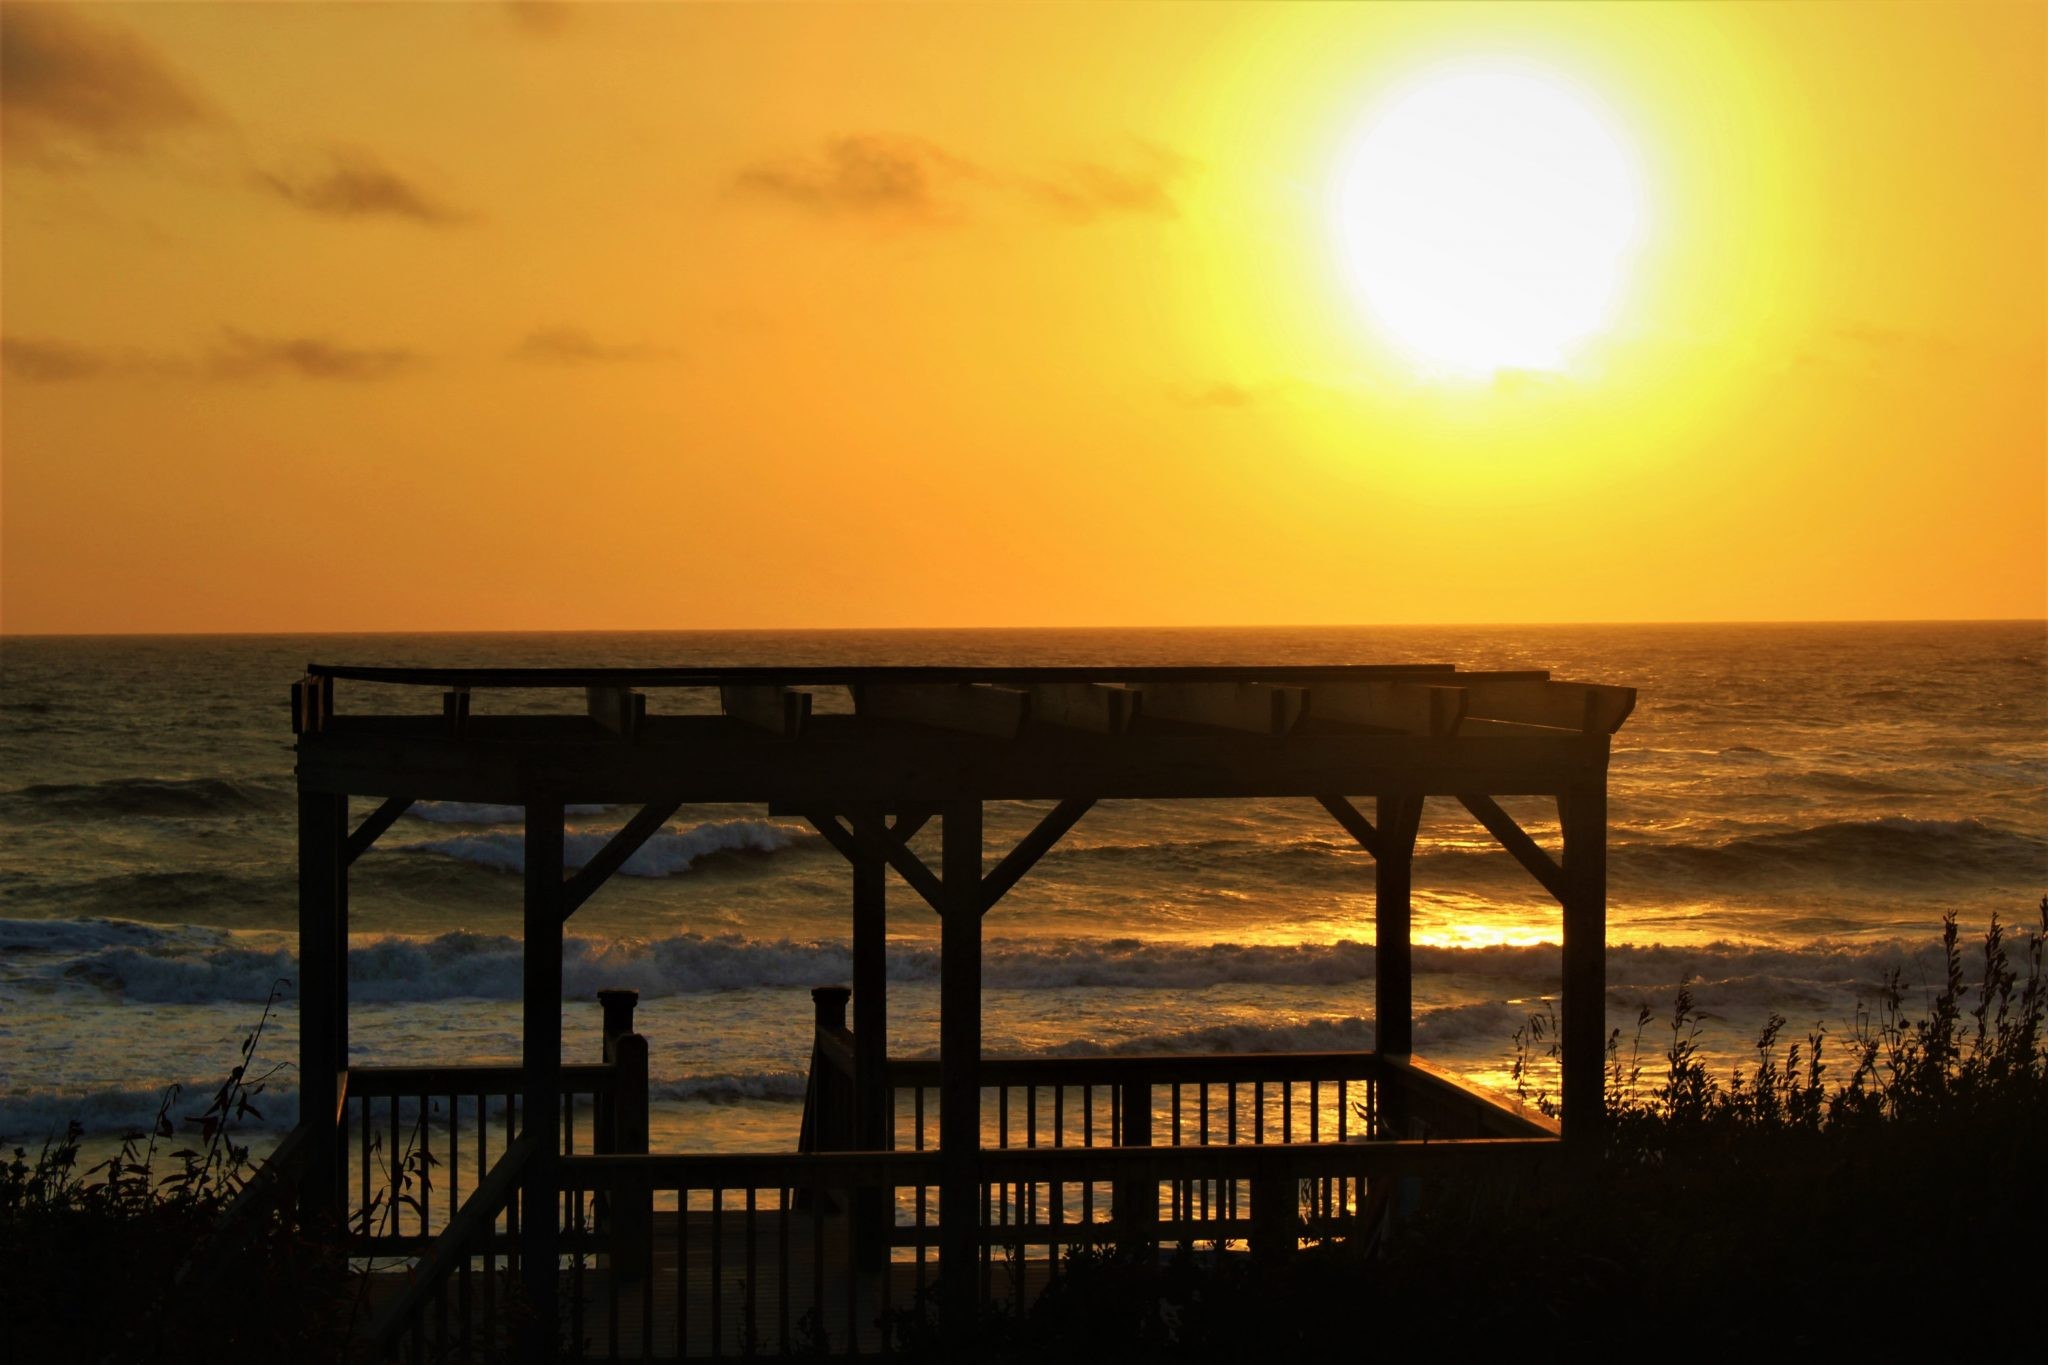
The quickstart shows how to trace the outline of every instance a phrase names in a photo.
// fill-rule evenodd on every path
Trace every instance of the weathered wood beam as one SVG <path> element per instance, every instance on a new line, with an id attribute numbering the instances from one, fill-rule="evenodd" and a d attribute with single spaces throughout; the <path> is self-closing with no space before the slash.
<path id="1" fill-rule="evenodd" d="M 1424 804 L 1422 796 L 1383 795 L 1377 798 L 1375 826 L 1380 847 L 1375 863 L 1375 1029 L 1377 1050 L 1386 1055 L 1407 1056 L 1413 1052 L 1412 875 L 1413 852 Z M 1383 1113 L 1396 1122 L 1402 1117 L 1386 1104 L 1397 1097 L 1388 1094 L 1383 1100 Z"/>
<path id="2" fill-rule="evenodd" d="M 1567 895 L 1564 873 L 1556 861 L 1489 795 L 1467 794 L 1458 796 L 1459 801 L 1530 874 L 1554 897 L 1563 903 Z"/>
<path id="3" fill-rule="evenodd" d="M 846 859 L 857 866 L 868 858 L 869 854 L 853 832 L 840 823 L 839 817 L 830 813 L 820 812 L 808 812 L 802 817 Z"/>
<path id="4" fill-rule="evenodd" d="M 984 878 L 982 884 L 982 913 L 987 913 L 1095 804 L 1093 798 L 1071 798 L 1058 803 Z"/>
<path id="5" fill-rule="evenodd" d="M 1128 731 L 1140 712 L 1143 695 L 1137 688 L 1109 684 L 1084 682 L 1035 684 L 1030 687 L 1030 719 L 1036 724 L 1103 734 L 1122 734 Z"/>
<path id="6" fill-rule="evenodd" d="M 589 717 L 603 728 L 628 739 L 633 738 L 639 731 L 646 717 L 646 699 L 644 694 L 630 688 L 606 686 L 586 687 L 586 703 Z"/>
<path id="7" fill-rule="evenodd" d="M 563 888 L 561 917 L 564 922 L 654 834 L 661 829 L 682 803 L 680 798 L 649 803 L 638 812 L 572 877 L 568 879 Z"/>
<path id="8" fill-rule="evenodd" d="M 1637 696 L 1635 688 L 1551 680 L 1547 681 L 1478 681 L 1467 684 L 1466 716 L 1473 720 L 1505 721 L 1592 734 L 1611 734 L 1618 730 L 1633 709 Z"/>
<path id="9" fill-rule="evenodd" d="M 1375 860 L 1380 856 L 1381 843 L 1377 831 L 1372 824 L 1345 796 L 1324 795 L 1314 798 Z"/>
<path id="10" fill-rule="evenodd" d="M 852 691 L 857 714 L 870 718 L 900 721 L 1012 740 L 1019 734 L 1030 712 L 1030 694 L 1026 689 L 988 684 L 888 684 L 857 684 Z"/>
<path id="11" fill-rule="evenodd" d="M 530 1319 L 526 1354 L 535 1359 L 551 1359 L 558 1331 L 560 1219 L 554 1214 L 559 1206 L 558 1164 L 562 1138 L 561 1081 L 564 855 L 564 805 L 558 796 L 528 794 L 525 804 L 524 869 L 521 1134 L 537 1140 L 525 1170 L 522 1204 L 526 1214 L 520 1225 L 523 1288 Z"/>
<path id="12" fill-rule="evenodd" d="M 940 1180 L 940 1294 L 942 1321 L 949 1335 L 963 1333 L 972 1326 L 979 1297 L 980 1183 L 978 1156 L 981 1143 L 981 1053 L 983 826 L 981 803 L 969 800 L 950 803 L 943 812 L 942 837 L 943 904 L 941 941 L 939 1145 L 942 1166 Z"/>
<path id="13" fill-rule="evenodd" d="M 466 730 L 471 710 L 471 700 L 470 689 L 459 688 L 442 693 L 442 708 L 443 720 L 449 732 L 459 736 Z"/>
<path id="14" fill-rule="evenodd" d="M 375 843 L 414 803 L 415 797 L 392 797 L 383 802 L 363 820 L 347 838 L 344 862 L 351 864 L 371 848 Z"/>
<path id="15" fill-rule="evenodd" d="M 892 828 L 884 826 L 878 821 L 857 821 L 854 833 L 862 849 L 882 858 L 915 891 L 936 911 L 943 913 L 946 902 L 940 880 L 907 845 L 905 837 Z"/>
<path id="16" fill-rule="evenodd" d="M 1604 1089 L 1606 1024 L 1605 959 L 1607 795 L 1604 779 L 1579 785 L 1558 799 L 1562 832 L 1563 908 L 1560 1041 L 1562 1134 L 1566 1143 L 1585 1155 L 1597 1151 L 1605 1120 Z"/>
<path id="17" fill-rule="evenodd" d="M 339 1104 L 340 1074 L 345 1066 L 345 883 L 346 797 L 302 789 L 298 792 L 298 897 L 300 1029 L 300 1121 L 310 1134 L 307 1175 L 302 1187 L 301 1207 L 311 1220 L 341 1226 L 342 1167 L 333 1117 Z"/>
<path id="18" fill-rule="evenodd" d="M 1466 710 L 1466 691 L 1460 687 L 1396 681 L 1369 681 L 1356 683 L 1320 684 L 1309 689 L 1311 714 L 1318 723 L 1332 722 L 1416 735 L 1456 735 Z"/>
<path id="19" fill-rule="evenodd" d="M 334 679 L 332 675 L 310 673 L 292 686 L 292 717 L 294 734 L 317 734 L 327 729 L 334 712 Z"/>
<path id="20" fill-rule="evenodd" d="M 1306 687 L 1246 682 L 1194 682 L 1186 683 L 1143 683 L 1143 717 L 1274 736 L 1290 735 L 1309 710 L 1309 691 Z"/>
<path id="21" fill-rule="evenodd" d="M 743 684 L 720 686 L 721 708 L 726 715 L 786 740 L 800 738 L 812 714 L 814 694 L 807 690 L 774 685 Z"/>

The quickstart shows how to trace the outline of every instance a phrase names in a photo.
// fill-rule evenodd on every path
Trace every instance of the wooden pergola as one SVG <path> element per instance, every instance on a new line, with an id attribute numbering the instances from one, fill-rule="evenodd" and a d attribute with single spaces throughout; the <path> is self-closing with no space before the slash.
<path id="1" fill-rule="evenodd" d="M 1374 859 L 1377 1039 L 1382 1058 L 1413 1054 L 1411 869 L 1425 799 L 1455 800 L 1562 905 L 1562 1133 L 1569 1143 L 1596 1131 L 1603 1115 L 1605 840 L 1610 739 L 1634 706 L 1633 688 L 1554 680 L 1542 671 L 1462 672 L 1447 664 L 1312 667 L 824 667 L 596 669 L 465 669 L 311 666 L 293 691 L 300 821 L 301 1103 L 310 1202 L 340 1207 L 346 1142 L 333 1126 L 349 1095 L 347 982 L 348 868 L 417 800 L 524 807 L 524 1043 L 518 1086 L 523 1115 L 563 1112 L 562 949 L 565 923 L 644 842 L 687 804 L 757 803 L 812 824 L 851 865 L 854 1148 L 876 1153 L 892 1147 L 885 961 L 889 872 L 942 919 L 936 1180 L 941 1210 L 972 1208 L 983 1185 L 982 924 L 994 906 L 1099 800 L 1298 797 L 1320 804 Z M 555 1314 L 561 1230 L 554 1218 L 528 1217 L 520 1229 L 526 1293 L 544 1320 Z M 580 802 L 639 808 L 601 850 L 573 875 L 564 864 L 564 807 Z M 518 1179 L 529 1209 L 554 1201 L 564 1176 L 561 1131 L 527 1122 Z M 1019 843 L 990 860 L 983 835 L 987 801 L 1055 803 Z M 1563 838 L 1556 857 L 1523 830 L 1496 797 L 1554 797 Z M 418 688 L 440 693 L 439 710 L 399 714 L 337 710 L 335 687 L 385 698 Z M 569 692 L 561 714 L 486 714 L 471 701 L 505 688 Z M 982 1229 L 956 1215 L 937 1225 L 939 1266 L 971 1263 Z M 932 824 L 939 834 L 936 866 L 913 850 L 911 837 Z M 970 1277 L 941 1275 L 940 1289 L 971 1305 Z M 851 693 L 851 709 L 813 703 L 836 688 Z M 351 797 L 381 803 L 351 827 Z"/>

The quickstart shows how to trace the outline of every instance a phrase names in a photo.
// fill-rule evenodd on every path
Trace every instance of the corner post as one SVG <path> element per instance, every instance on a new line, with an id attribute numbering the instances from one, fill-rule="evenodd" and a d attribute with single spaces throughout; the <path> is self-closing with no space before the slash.
<path id="1" fill-rule="evenodd" d="M 1375 861 L 1375 1046 L 1380 1055 L 1407 1058 L 1413 1054 L 1412 879 L 1413 852 L 1423 805 L 1421 795 L 1380 795 L 1376 802 L 1376 824 L 1380 846 Z M 1406 1104 L 1397 1087 L 1384 1084 L 1393 1073 L 1385 1071 L 1376 1105 L 1381 1130 L 1373 1136 L 1406 1137 Z"/>
<path id="2" fill-rule="evenodd" d="M 886 891 L 884 860 L 864 851 L 852 859 L 853 903 L 852 956 L 855 1069 L 855 1148 L 877 1152 L 893 1147 L 893 1099 L 887 1072 Z M 863 1270 L 877 1270 L 888 1260 L 887 1235 L 892 1216 L 890 1191 L 874 1187 L 853 1192 L 856 1259 Z M 856 833 L 865 836 L 870 832 L 862 827 L 877 817 L 855 816 Z M 863 851 L 873 842 L 862 838 Z"/>
<path id="3" fill-rule="evenodd" d="M 347 797 L 307 790 L 299 788 L 299 892 L 300 1118 L 310 1136 L 307 1171 L 301 1194 L 301 1209 L 309 1219 L 339 1224 L 343 1214 L 341 1152 L 337 1128 L 341 1069 L 345 1064 L 345 912 L 344 903 Z"/>
<path id="4" fill-rule="evenodd" d="M 1604 776 L 1572 787 L 1559 796 L 1563 872 L 1567 894 L 1564 900 L 1560 1037 L 1562 1134 L 1568 1145 L 1596 1150 L 1605 1122 L 1604 1089 L 1606 1029 L 1605 1000 L 1605 948 L 1607 795 Z"/>
<path id="5" fill-rule="evenodd" d="M 561 1043 L 562 917 L 564 865 L 564 804 L 558 795 L 529 795 L 525 808 L 524 863 L 523 1085 L 521 1117 L 523 1134 L 538 1140 L 521 1191 L 521 1273 L 531 1317 L 523 1355 L 534 1362 L 553 1359 L 557 1352 L 560 1227 L 559 1168 L 561 1133 Z"/>
<path id="6" fill-rule="evenodd" d="M 942 881 L 946 908 L 942 918 L 940 1056 L 940 1258 L 942 1322 L 950 1334 L 971 1329 L 979 1298 L 979 1180 L 980 1110 L 982 809 L 979 800 L 957 800 L 944 807 L 942 834 Z"/>

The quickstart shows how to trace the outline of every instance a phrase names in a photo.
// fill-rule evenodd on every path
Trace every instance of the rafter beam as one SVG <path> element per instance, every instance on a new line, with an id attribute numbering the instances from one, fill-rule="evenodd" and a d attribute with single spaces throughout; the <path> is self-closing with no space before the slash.
<path id="1" fill-rule="evenodd" d="M 413 805 L 416 798 L 407 796 L 391 798 L 383 802 L 362 821 L 347 837 L 344 861 L 351 864 L 371 848 L 380 837 Z"/>
<path id="2" fill-rule="evenodd" d="M 857 714 L 866 717 L 907 722 L 939 728 L 1014 740 L 1030 712 L 1030 693 L 1022 688 L 985 684 L 914 684 L 880 683 L 857 685 L 852 689 Z"/>
<path id="3" fill-rule="evenodd" d="M 795 740 L 802 735 L 813 710 L 813 693 L 807 690 L 774 685 L 742 684 L 720 686 L 721 708 L 726 715 L 786 740 Z"/>
<path id="4" fill-rule="evenodd" d="M 853 837 L 864 851 L 887 862 L 892 869 L 937 912 L 943 913 L 945 898 L 940 880 L 907 845 L 907 836 L 894 827 L 882 825 L 879 821 L 862 821 L 855 822 Z"/>
<path id="5" fill-rule="evenodd" d="M 1059 802 L 982 880 L 982 913 L 986 914 L 1095 804 L 1094 798 L 1072 798 Z"/>
<path id="6" fill-rule="evenodd" d="M 1291 734 L 1307 714 L 1309 693 L 1307 687 L 1247 682 L 1142 683 L 1143 714 L 1146 718 L 1184 722 L 1216 728 L 1279 736 Z"/>
<path id="7" fill-rule="evenodd" d="M 679 799 L 651 802 L 633 816 L 597 853 L 585 866 L 566 881 L 563 888 L 561 918 L 564 922 L 656 832 L 665 824 L 683 802 Z"/>
<path id="8" fill-rule="evenodd" d="M 1550 680 L 1546 681 L 1480 681 L 1466 684 L 1466 716 L 1472 720 L 1511 722 L 1590 734 L 1614 734 L 1633 710 L 1637 696 L 1635 688 Z"/>
<path id="9" fill-rule="evenodd" d="M 646 699 L 644 694 L 631 688 L 611 686 L 590 686 L 585 689 L 587 710 L 591 719 L 603 728 L 628 739 L 637 734 L 646 716 Z"/>
<path id="10" fill-rule="evenodd" d="M 1459 795 L 1459 801 L 1530 874 L 1561 904 L 1566 900 L 1566 883 L 1561 867 L 1492 797 L 1483 795 Z"/>
<path id="11" fill-rule="evenodd" d="M 1083 682 L 1034 684 L 1030 688 L 1030 719 L 1036 724 L 1103 734 L 1122 734 L 1128 731 L 1140 712 L 1143 694 L 1134 687 L 1097 683 Z"/>
<path id="12" fill-rule="evenodd" d="M 1454 685 L 1439 686 L 1406 681 L 1368 681 L 1355 683 L 1319 684 L 1310 688 L 1310 707 L 1316 723 L 1331 722 L 1409 734 L 1442 736 L 1456 734 L 1466 713 L 1466 690 Z"/>
<path id="13" fill-rule="evenodd" d="M 1378 832 L 1371 823 L 1345 796 L 1325 795 L 1315 799 L 1376 861 L 1381 855 L 1382 844 Z"/>

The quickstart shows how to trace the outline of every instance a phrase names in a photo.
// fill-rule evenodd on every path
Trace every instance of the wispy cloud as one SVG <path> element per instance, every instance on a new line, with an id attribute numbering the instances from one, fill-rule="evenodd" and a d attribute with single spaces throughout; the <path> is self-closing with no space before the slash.
<path id="1" fill-rule="evenodd" d="M 739 170 L 732 183 L 738 191 L 824 216 L 877 217 L 930 222 L 942 221 L 958 210 L 950 195 L 957 187 L 984 178 L 981 169 L 923 139 L 877 135 L 859 135 L 832 139 L 815 154 L 754 163 Z"/>
<path id="2" fill-rule="evenodd" d="M 1046 172 L 1022 172 L 982 164 L 919 137 L 862 134 L 829 139 L 812 153 L 759 161 L 743 167 L 731 180 L 736 192 L 827 218 L 933 225 L 953 224 L 967 218 L 973 197 L 1029 203 L 1069 223 L 1084 224 L 1115 216 L 1178 217 L 1175 186 L 1193 170 L 1193 163 L 1167 149 L 1144 142 L 1122 163 L 1094 160 L 1069 162 Z"/>
<path id="3" fill-rule="evenodd" d="M 260 171 L 255 174 L 256 183 L 297 207 L 311 213 L 337 218 L 396 217 L 429 226 L 445 226 L 464 221 L 465 215 L 448 206 L 443 200 L 387 166 L 370 152 L 353 148 L 332 149 L 322 166 L 306 174 L 286 175 Z"/>
<path id="4" fill-rule="evenodd" d="M 206 369 L 212 377 L 224 379 L 249 379 L 281 374 L 317 380 L 368 381 L 387 379 L 421 364 L 420 355 L 405 348 L 352 346 L 315 336 L 260 336 L 228 328 L 207 360 Z"/>
<path id="5" fill-rule="evenodd" d="M 316 336 L 262 336 L 227 327 L 198 357 L 128 348 L 95 347 L 51 338 L 0 337 L 0 369 L 18 380 L 45 383 L 131 378 L 255 381 L 281 376 L 318 381 L 375 381 L 391 378 L 421 366 L 423 357 L 406 348 L 353 346 Z"/>
<path id="6" fill-rule="evenodd" d="M 552 36 L 565 30 L 575 19 L 577 6 L 564 0 L 502 0 L 497 10 L 514 27 L 524 32 L 539 36 Z"/>
<path id="7" fill-rule="evenodd" d="M 35 382 L 57 382 L 96 378 L 116 367 L 118 360 L 102 351 L 65 342 L 15 337 L 0 337 L 0 370 L 17 378 Z"/>
<path id="8" fill-rule="evenodd" d="M 1114 166 L 1096 162 L 1073 162 L 1050 177 L 1025 181 L 1028 192 L 1054 211 L 1076 222 L 1089 222 L 1109 215 L 1128 215 L 1173 218 L 1180 214 L 1173 190 L 1193 169 L 1193 162 L 1157 145 L 1144 143 L 1130 165 Z"/>
<path id="9" fill-rule="evenodd" d="M 612 343 L 601 341 L 584 328 L 568 325 L 541 327 L 528 334 L 509 352 L 512 359 L 539 364 L 578 365 L 651 361 L 670 357 L 675 353 L 671 348 L 645 343 Z"/>
<path id="10" fill-rule="evenodd" d="M 51 170 L 75 166 L 78 152 L 139 154 L 165 133 L 218 120 L 214 107 L 137 35 L 82 14 L 70 5 L 9 3 L 0 6 L 0 139 L 9 155 L 22 157 Z"/>

